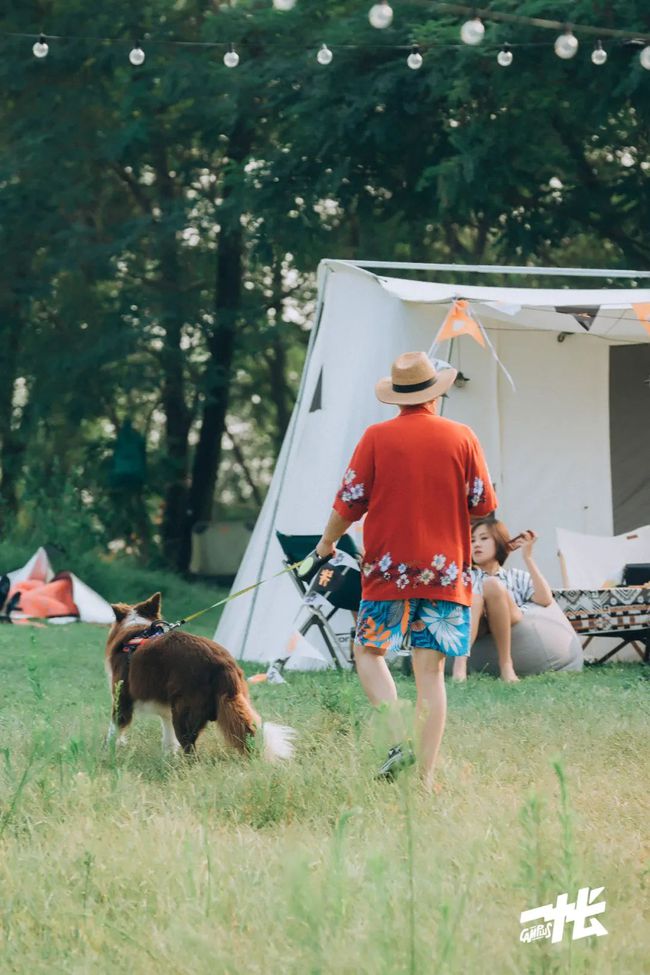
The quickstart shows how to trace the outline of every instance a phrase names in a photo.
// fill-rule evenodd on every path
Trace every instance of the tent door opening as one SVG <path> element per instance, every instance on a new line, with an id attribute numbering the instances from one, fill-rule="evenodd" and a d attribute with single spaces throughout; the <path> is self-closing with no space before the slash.
<path id="1" fill-rule="evenodd" d="M 650 522 L 650 343 L 639 344 L 612 346 L 610 350 L 610 440 L 614 534 L 622 534 Z"/>

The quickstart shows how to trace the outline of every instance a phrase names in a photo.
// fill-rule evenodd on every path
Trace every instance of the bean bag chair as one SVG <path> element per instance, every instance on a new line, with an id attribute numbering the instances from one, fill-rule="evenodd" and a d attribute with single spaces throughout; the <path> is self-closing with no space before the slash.
<path id="1" fill-rule="evenodd" d="M 35 579 L 27 579 L 17 583 L 12 588 L 9 594 L 9 599 L 18 595 L 18 602 L 14 610 L 28 618 L 38 617 L 52 619 L 70 619 L 79 617 L 79 611 L 74 602 L 72 580 L 69 573 L 61 573 L 48 582 Z"/>
<path id="2" fill-rule="evenodd" d="M 55 575 L 45 548 L 40 547 L 23 567 L 9 572 L 0 578 L 0 622 L 7 621 L 14 623 L 36 617 L 46 618 L 53 623 L 64 623 L 78 621 L 111 625 L 115 621 L 114 613 L 109 603 L 71 572 L 63 571 Z M 7 582 L 10 588 L 7 594 Z"/>
<path id="3" fill-rule="evenodd" d="M 512 626 L 512 656 L 514 668 L 518 676 L 536 675 L 550 671 L 580 671 L 583 666 L 583 652 L 579 638 L 555 600 L 550 606 L 544 607 L 534 604 L 528 607 L 521 622 Z M 486 634 L 475 642 L 469 658 L 468 671 L 499 676 L 498 656 L 497 649 L 491 634 Z M 452 671 L 453 660 L 447 659 L 445 670 L 449 675 Z"/>

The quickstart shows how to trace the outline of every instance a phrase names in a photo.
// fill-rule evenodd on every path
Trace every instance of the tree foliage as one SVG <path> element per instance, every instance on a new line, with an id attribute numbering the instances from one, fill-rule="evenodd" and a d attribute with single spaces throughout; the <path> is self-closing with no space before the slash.
<path id="1" fill-rule="evenodd" d="M 395 260 L 644 266 L 648 259 L 650 76 L 638 63 L 637 47 L 611 45 L 607 65 L 596 69 L 584 49 L 569 63 L 554 57 L 551 36 L 529 28 L 489 24 L 481 49 L 458 46 L 458 21 L 417 2 L 399 4 L 393 28 L 378 33 L 367 24 L 367 2 L 328 3 L 300 0 L 289 15 L 272 10 L 270 0 L 151 0 L 139 5 L 113 0 L 92 9 L 78 0 L 27 0 L 7 5 L 0 17 L 3 97 L 0 137 L 0 513 L 5 531 L 16 522 L 29 529 L 37 505 L 57 505 L 63 482 L 77 491 L 79 508 L 104 542 L 121 542 L 186 569 L 192 523 L 212 517 L 215 495 L 228 505 L 259 504 L 292 407 L 314 300 L 314 267 L 325 256 Z M 148 478 L 143 490 L 120 495 L 109 478 L 115 437 L 127 419 L 147 439 Z M 578 1 L 572 5 L 572 20 L 649 32 L 650 15 L 639 0 Z M 503 0 L 499 9 L 553 18 L 558 10 L 542 0 Z M 8 33 L 42 31 L 54 36 L 47 59 L 32 58 L 29 40 Z M 425 50 L 424 67 L 411 72 L 394 46 L 417 41 Z M 236 71 L 222 66 L 222 50 L 200 47 L 205 42 L 234 43 L 242 57 Z M 506 40 L 521 42 L 510 69 L 497 67 L 494 46 Z M 136 36 L 143 39 L 147 61 L 134 69 L 126 58 Z M 332 66 L 318 67 L 313 56 L 324 39 L 336 53 Z"/>

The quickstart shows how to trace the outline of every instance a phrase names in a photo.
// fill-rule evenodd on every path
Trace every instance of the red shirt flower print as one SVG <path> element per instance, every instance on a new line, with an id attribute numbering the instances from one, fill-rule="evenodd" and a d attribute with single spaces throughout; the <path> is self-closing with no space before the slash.
<path id="1" fill-rule="evenodd" d="M 433 414 L 423 405 L 405 408 L 396 418 L 368 427 L 357 445 L 334 502 L 334 509 L 347 521 L 356 521 L 367 513 L 364 525 L 365 556 L 362 566 L 363 599 L 380 600 L 421 598 L 446 600 L 468 606 L 471 602 L 471 563 L 470 516 L 485 516 L 496 508 L 497 502 L 481 447 L 473 431 L 467 426 Z"/>
<path id="2" fill-rule="evenodd" d="M 344 476 L 342 486 L 336 497 L 353 509 L 355 504 L 359 503 L 363 503 L 367 500 L 365 496 L 365 488 L 364 484 L 358 482 L 356 472 L 350 467 Z"/>

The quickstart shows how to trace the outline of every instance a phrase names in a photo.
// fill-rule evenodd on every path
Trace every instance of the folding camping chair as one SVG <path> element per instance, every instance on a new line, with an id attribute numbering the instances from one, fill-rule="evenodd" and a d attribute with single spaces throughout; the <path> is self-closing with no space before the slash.
<path id="1" fill-rule="evenodd" d="M 361 598 L 361 588 L 360 573 L 348 558 L 342 564 L 334 565 L 330 562 L 323 566 L 311 582 L 306 582 L 299 577 L 295 569 L 289 573 L 299 593 L 308 616 L 298 631 L 303 637 L 314 627 L 318 629 L 334 666 L 340 669 L 351 669 L 353 665 L 349 627 L 344 633 L 335 632 L 331 620 L 340 610 L 357 612 Z M 276 536 L 284 554 L 283 565 L 289 566 L 304 559 L 315 547 L 320 539 L 319 535 L 286 535 L 276 530 Z M 358 561 L 360 554 L 349 535 L 343 535 L 337 543 L 337 550 Z M 288 658 L 275 662 L 280 671 Z"/>
<path id="2" fill-rule="evenodd" d="M 650 664 L 650 589 L 644 584 L 650 581 L 650 525 L 625 534 L 612 537 L 593 536 L 557 529 L 558 553 L 565 588 L 554 591 L 555 598 L 580 637 L 584 637 L 583 650 L 596 638 L 603 637 L 619 641 L 616 646 L 589 663 L 602 664 L 628 645 L 632 646 L 644 663 Z"/>

